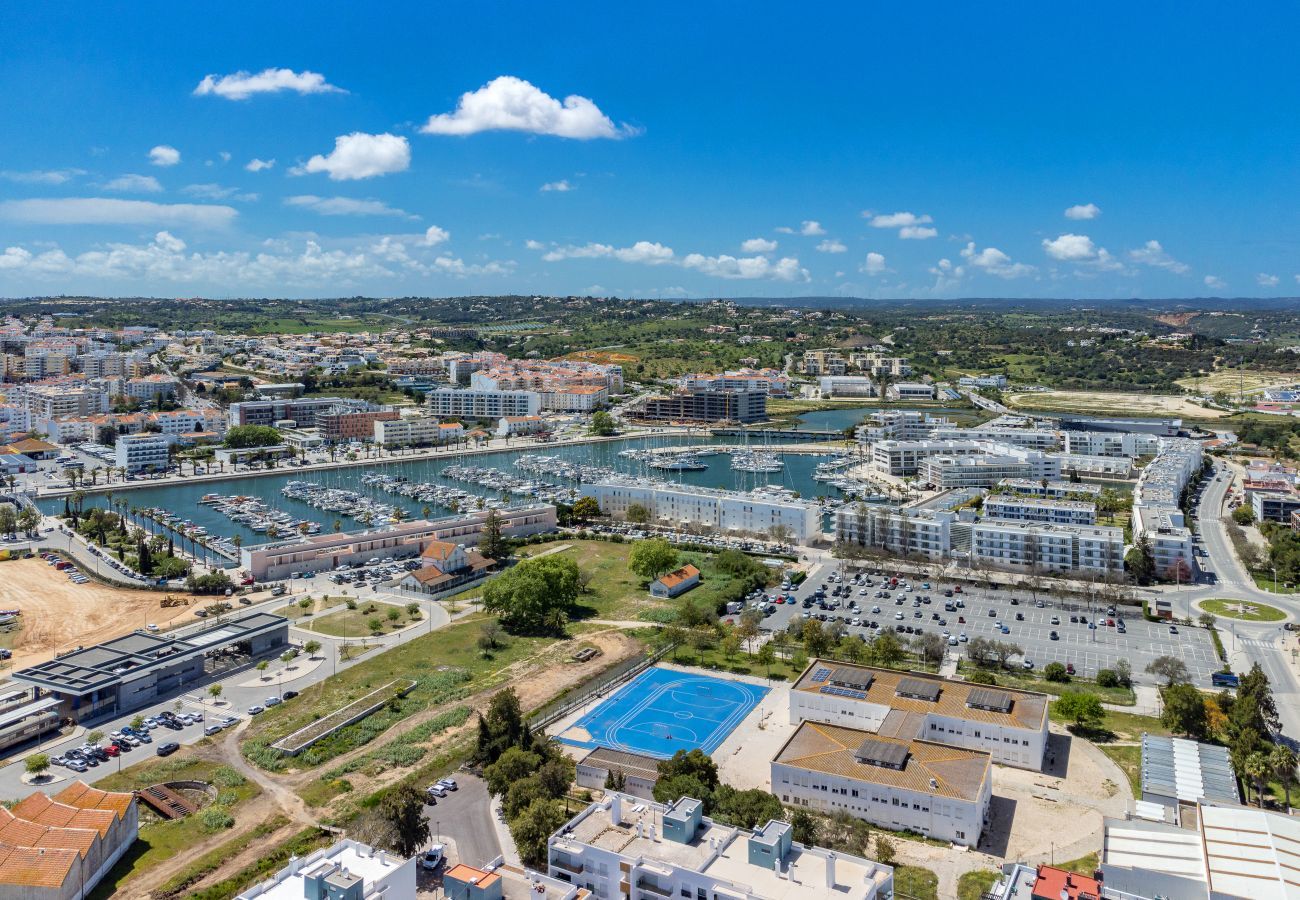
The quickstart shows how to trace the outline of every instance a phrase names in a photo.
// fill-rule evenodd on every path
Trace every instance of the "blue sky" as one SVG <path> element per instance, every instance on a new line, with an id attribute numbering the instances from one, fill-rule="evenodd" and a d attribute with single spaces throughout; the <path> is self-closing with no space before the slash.
<path id="1" fill-rule="evenodd" d="M 298 296 L 517 293 L 647 296 L 1079 297 L 1300 295 L 1299 81 L 1292 42 L 1300 17 L 1294 4 L 1104 3 L 1064 8 L 1041 4 L 620 4 L 616 3 L 225 3 L 220 5 L 83 3 L 9 5 L 0 44 L 0 295 Z"/>

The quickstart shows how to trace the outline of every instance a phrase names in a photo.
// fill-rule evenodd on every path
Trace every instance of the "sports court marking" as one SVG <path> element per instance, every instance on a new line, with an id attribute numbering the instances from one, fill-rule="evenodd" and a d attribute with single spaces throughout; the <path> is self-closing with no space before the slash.
<path id="1" fill-rule="evenodd" d="M 678 750 L 700 749 L 711 754 L 765 696 L 769 688 L 703 675 L 652 667 L 633 679 L 559 735 L 558 740 L 571 745 L 590 748 L 602 747 L 660 758 L 669 758 Z"/>

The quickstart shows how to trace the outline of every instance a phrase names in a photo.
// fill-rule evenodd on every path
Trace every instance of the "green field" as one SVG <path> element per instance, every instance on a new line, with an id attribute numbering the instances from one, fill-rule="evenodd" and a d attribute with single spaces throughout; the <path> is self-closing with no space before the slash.
<path id="1" fill-rule="evenodd" d="M 1103 745 L 1098 748 L 1122 769 L 1127 777 L 1135 797 L 1141 797 L 1141 747 L 1138 743 L 1124 745 Z"/>
<path id="2" fill-rule="evenodd" d="M 369 636 L 399 630 L 423 619 L 423 613 L 416 619 L 410 618 L 403 606 L 376 601 L 360 601 L 356 610 L 346 609 L 298 623 L 298 627 L 329 636 L 360 639 Z M 389 610 L 398 610 L 399 617 L 395 622 L 388 618 Z M 372 629 L 371 622 L 376 619 L 380 621 L 379 629 Z"/>
<path id="3" fill-rule="evenodd" d="M 984 892 L 988 891 L 1001 877 L 1000 871 L 994 870 L 974 870 L 965 873 L 959 878 L 957 900 L 980 900 Z"/>
<path id="4" fill-rule="evenodd" d="M 1200 607 L 1206 612 L 1219 617 L 1256 622 L 1275 622 L 1284 620 L 1287 616 L 1285 612 L 1278 608 L 1257 602 L 1249 602 L 1218 599 L 1200 601 Z"/>
<path id="5" fill-rule="evenodd" d="M 937 900 L 938 894 L 938 879 L 936 874 L 931 870 L 920 867 L 905 865 L 895 867 L 894 876 L 895 895 L 901 897 L 916 898 L 916 900 Z"/>

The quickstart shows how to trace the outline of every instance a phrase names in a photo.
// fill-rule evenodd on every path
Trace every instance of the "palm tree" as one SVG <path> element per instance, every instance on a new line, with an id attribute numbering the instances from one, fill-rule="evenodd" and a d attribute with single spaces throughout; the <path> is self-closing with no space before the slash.
<path id="1" fill-rule="evenodd" d="M 1278 778 L 1284 789 L 1286 806 L 1290 808 L 1289 793 L 1290 784 L 1294 782 L 1297 763 L 1296 753 L 1288 746 L 1280 743 L 1273 746 L 1269 754 L 1269 764 L 1273 774 Z"/>
<path id="2" fill-rule="evenodd" d="M 1261 751 L 1254 751 L 1247 756 L 1243 762 L 1243 772 L 1255 786 L 1257 806 L 1263 807 L 1263 783 L 1271 771 L 1269 757 Z"/>

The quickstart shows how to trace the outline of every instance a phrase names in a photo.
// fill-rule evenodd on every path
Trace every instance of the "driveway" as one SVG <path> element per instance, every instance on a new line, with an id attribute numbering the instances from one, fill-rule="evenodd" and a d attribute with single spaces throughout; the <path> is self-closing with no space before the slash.
<path id="1" fill-rule="evenodd" d="M 462 862 L 480 869 L 503 853 L 492 818 L 489 795 L 484 780 L 467 773 L 459 772 L 454 776 L 460 789 L 439 800 L 435 806 L 426 806 L 425 813 L 430 825 L 432 840 L 436 842 L 440 834 L 451 838 L 455 843 Z"/>

